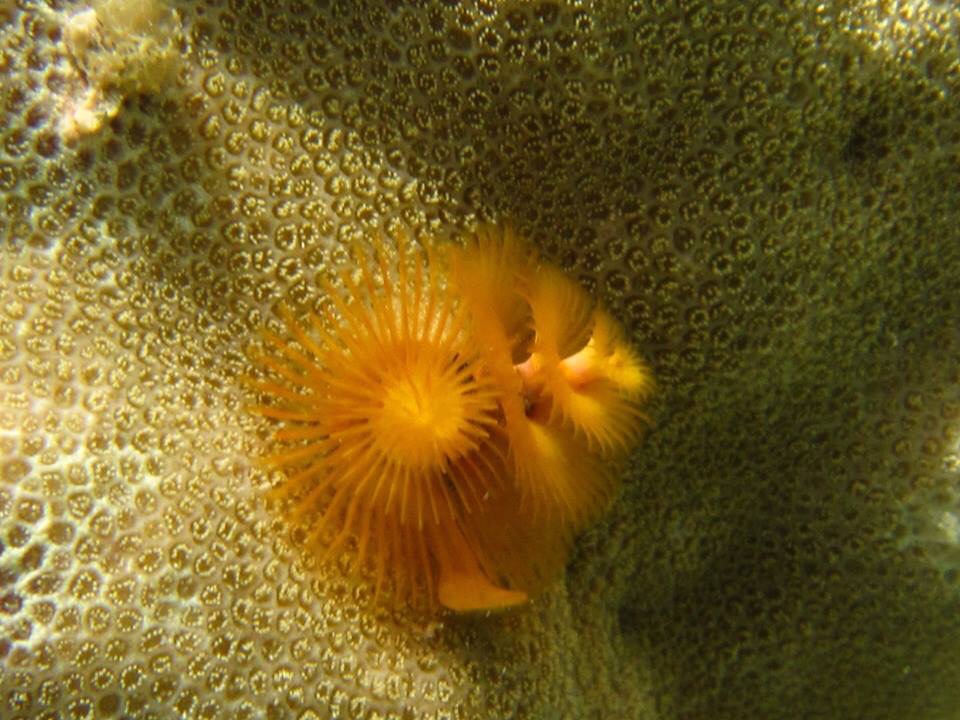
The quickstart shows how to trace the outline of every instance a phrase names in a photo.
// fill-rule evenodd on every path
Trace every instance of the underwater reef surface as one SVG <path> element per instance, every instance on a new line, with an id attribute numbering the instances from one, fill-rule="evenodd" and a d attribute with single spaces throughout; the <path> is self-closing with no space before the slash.
<path id="1" fill-rule="evenodd" d="M 20 0 L 0 6 L 0 715 L 6 717 L 391 718 L 957 718 L 960 704 L 960 304 L 960 10 L 946 2 L 492 2 L 164 2 Z M 350 245 L 388 231 L 445 239 L 477 224 L 506 220 L 605 303 L 649 363 L 657 380 L 649 431 L 632 458 L 612 512 L 581 539 L 565 577 L 527 606 L 491 616 L 428 616 L 375 604 L 370 587 L 300 551 L 263 497 L 276 479 L 256 464 L 272 428 L 246 411 L 247 347 L 264 325 L 280 329 L 277 306 L 320 307 L 323 279 L 351 266 Z"/>

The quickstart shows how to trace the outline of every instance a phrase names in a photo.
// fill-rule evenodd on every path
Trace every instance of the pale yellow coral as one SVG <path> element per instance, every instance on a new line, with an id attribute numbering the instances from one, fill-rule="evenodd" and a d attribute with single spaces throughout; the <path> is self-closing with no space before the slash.
<path id="1" fill-rule="evenodd" d="M 58 124 L 60 135 L 67 141 L 95 132 L 118 113 L 125 98 L 138 92 L 157 92 L 173 82 L 178 66 L 180 46 L 183 40 L 178 14 L 163 0 L 95 0 L 90 7 L 69 12 L 50 15 L 51 21 L 58 24 L 66 59 L 64 85 L 51 100 L 59 117 Z"/>
<path id="2" fill-rule="evenodd" d="M 960 270 L 958 10 L 951 3 L 847 1 L 442 3 L 172 2 L 185 42 L 173 44 L 181 74 L 165 87 L 138 86 L 100 122 L 79 121 L 69 146 L 59 123 L 81 76 L 61 20 L 80 5 L 23 0 L 0 8 L 0 716 L 523 718 L 952 717 L 959 705 L 960 629 L 952 515 L 956 517 Z M 658 382 L 653 429 L 633 461 L 610 520 L 583 539 L 565 580 L 520 613 L 454 623 L 375 611 L 364 589 L 298 555 L 262 505 L 269 479 L 251 466 L 270 429 L 244 415 L 243 348 L 264 321 L 279 329 L 276 305 L 323 306 L 319 280 L 350 264 L 351 240 L 400 226 L 431 234 L 506 217 L 603 300 L 649 359 Z"/>

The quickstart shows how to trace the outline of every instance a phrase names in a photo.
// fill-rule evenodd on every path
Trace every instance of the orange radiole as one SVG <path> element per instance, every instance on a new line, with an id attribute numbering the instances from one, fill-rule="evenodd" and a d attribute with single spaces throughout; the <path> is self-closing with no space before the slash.
<path id="1" fill-rule="evenodd" d="M 357 278 L 345 273 L 339 288 L 325 284 L 331 308 L 325 317 L 282 310 L 287 336 L 265 333 L 263 346 L 253 354 L 261 372 L 250 382 L 261 398 L 252 411 L 278 422 L 274 451 L 262 460 L 286 476 L 272 493 L 289 510 L 291 521 L 310 527 L 308 541 L 328 559 L 347 551 L 357 569 L 370 573 L 376 588 L 417 605 L 470 611 L 519 605 L 562 571 L 573 536 L 603 510 L 615 491 L 618 464 L 635 442 L 644 418 L 640 405 L 651 390 L 651 376 L 613 319 L 595 306 L 582 288 L 558 269 L 542 261 L 507 227 L 484 227 L 442 253 L 414 248 L 401 238 L 390 250 L 379 245 L 371 258 L 360 254 Z"/>

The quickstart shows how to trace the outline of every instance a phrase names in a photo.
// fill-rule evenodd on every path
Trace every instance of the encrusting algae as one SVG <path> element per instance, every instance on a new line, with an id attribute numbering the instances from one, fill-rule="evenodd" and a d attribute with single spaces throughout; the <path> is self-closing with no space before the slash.
<path id="1" fill-rule="evenodd" d="M 360 278 L 342 275 L 342 290 L 328 284 L 329 314 L 298 319 L 286 307 L 282 312 L 290 338 L 265 333 L 265 349 L 255 354 L 265 373 L 251 384 L 266 400 L 253 411 L 283 424 L 274 437 L 280 448 L 263 461 L 287 475 L 273 495 L 291 509 L 290 520 L 310 526 L 308 541 L 330 559 L 349 546 L 355 548 L 356 566 L 371 569 L 378 593 L 390 583 L 396 596 L 418 605 L 464 611 L 501 608 L 522 603 L 562 569 L 573 536 L 602 511 L 615 490 L 616 468 L 637 436 L 643 417 L 639 406 L 651 388 L 650 375 L 613 320 L 596 306 L 582 288 L 558 269 L 540 261 L 509 228 L 482 228 L 463 246 L 451 246 L 443 253 L 413 249 L 402 239 L 396 243 L 395 268 L 386 249 L 379 246 L 372 263 L 359 252 Z"/>

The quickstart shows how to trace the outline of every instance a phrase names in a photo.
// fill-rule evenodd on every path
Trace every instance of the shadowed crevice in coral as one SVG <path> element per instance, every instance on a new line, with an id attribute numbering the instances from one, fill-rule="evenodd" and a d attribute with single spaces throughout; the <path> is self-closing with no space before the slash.
<path id="1" fill-rule="evenodd" d="M 890 118 L 881 116 L 879 108 L 870 108 L 862 117 L 855 121 L 841 150 L 841 157 L 847 162 L 853 165 L 858 165 L 871 160 L 875 161 L 884 159 L 891 151 L 891 144 L 892 126 Z"/>

